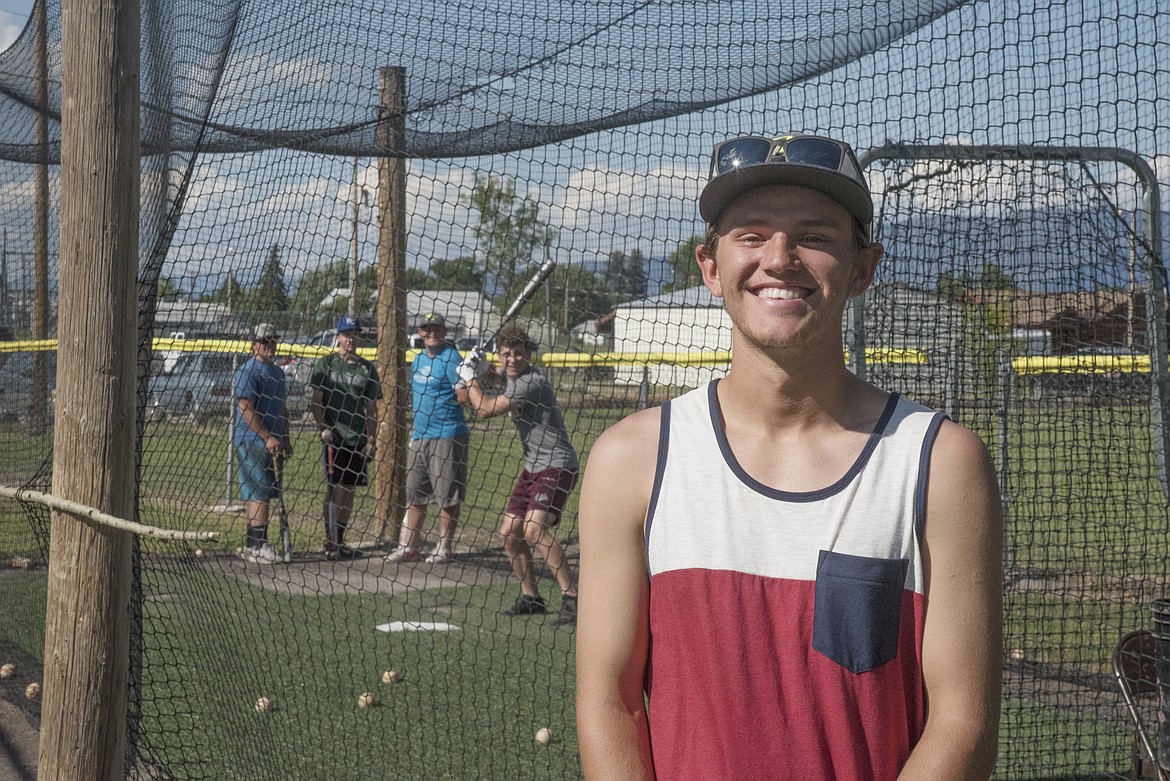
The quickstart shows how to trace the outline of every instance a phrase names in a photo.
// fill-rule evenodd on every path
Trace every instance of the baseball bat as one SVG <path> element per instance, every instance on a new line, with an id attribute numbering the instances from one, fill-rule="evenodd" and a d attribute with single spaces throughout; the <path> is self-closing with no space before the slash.
<path id="1" fill-rule="evenodd" d="M 481 340 L 478 349 L 486 349 L 491 345 L 499 331 L 512 319 L 544 283 L 556 268 L 556 261 L 550 258 L 544 261 L 516 298 L 509 306 L 502 317 L 499 326 L 485 339 Z"/>
<path id="2" fill-rule="evenodd" d="M 326 474 L 326 493 L 324 503 L 324 510 L 326 529 L 326 552 L 328 553 L 330 544 L 336 546 L 335 551 L 339 548 L 338 534 L 335 511 L 333 484 L 334 458 L 334 446 L 326 443 L 325 448 Z"/>
<path id="3" fill-rule="evenodd" d="M 278 489 L 278 513 L 280 524 L 280 538 L 284 563 L 292 563 L 292 545 L 291 534 L 284 499 L 284 492 L 282 470 L 283 457 L 277 457 L 274 462 L 275 477 Z"/>

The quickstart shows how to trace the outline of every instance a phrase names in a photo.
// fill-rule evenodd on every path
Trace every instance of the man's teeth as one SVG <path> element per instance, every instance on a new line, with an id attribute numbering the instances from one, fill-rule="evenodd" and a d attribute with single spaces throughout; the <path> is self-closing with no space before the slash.
<path id="1" fill-rule="evenodd" d="M 758 297 L 770 299 L 791 300 L 802 298 L 805 292 L 801 289 L 775 288 L 762 288 L 757 293 Z"/>

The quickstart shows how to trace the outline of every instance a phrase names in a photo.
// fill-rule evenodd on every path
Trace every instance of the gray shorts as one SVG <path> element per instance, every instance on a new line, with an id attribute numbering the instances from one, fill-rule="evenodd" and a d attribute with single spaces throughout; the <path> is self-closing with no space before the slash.
<path id="1" fill-rule="evenodd" d="M 469 435 L 465 434 L 451 438 L 412 440 L 410 444 L 406 478 L 406 500 L 409 505 L 437 504 L 441 509 L 461 504 L 466 492 Z"/>

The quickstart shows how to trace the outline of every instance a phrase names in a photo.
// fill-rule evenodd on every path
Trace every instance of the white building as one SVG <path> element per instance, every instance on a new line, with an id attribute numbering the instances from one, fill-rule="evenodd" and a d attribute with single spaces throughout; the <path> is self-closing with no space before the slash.
<path id="1" fill-rule="evenodd" d="M 648 362 L 644 365 L 622 365 L 615 368 L 615 382 L 621 384 L 638 384 L 645 381 L 652 385 L 692 388 L 727 374 L 728 363 L 698 365 L 693 355 L 686 357 L 687 353 L 727 351 L 731 348 L 731 323 L 720 302 L 702 285 L 646 299 L 619 304 L 615 309 L 614 328 L 614 352 L 630 354 L 631 360 L 638 361 L 652 355 L 675 357 L 679 362 Z"/>

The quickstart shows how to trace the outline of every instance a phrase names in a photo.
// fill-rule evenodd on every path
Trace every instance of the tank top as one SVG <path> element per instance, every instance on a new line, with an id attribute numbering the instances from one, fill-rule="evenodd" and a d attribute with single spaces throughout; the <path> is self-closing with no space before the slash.
<path id="1" fill-rule="evenodd" d="M 944 416 L 893 394 L 864 448 L 847 473 L 825 489 L 795 494 L 759 484 L 739 466 L 725 436 L 714 381 L 664 405 L 655 480 L 646 525 L 647 560 L 650 576 L 650 657 L 645 680 L 654 766 L 659 779 L 766 779 L 812 781 L 894 781 L 922 732 L 926 714 L 920 665 L 925 606 L 920 549 L 930 450 Z"/>

